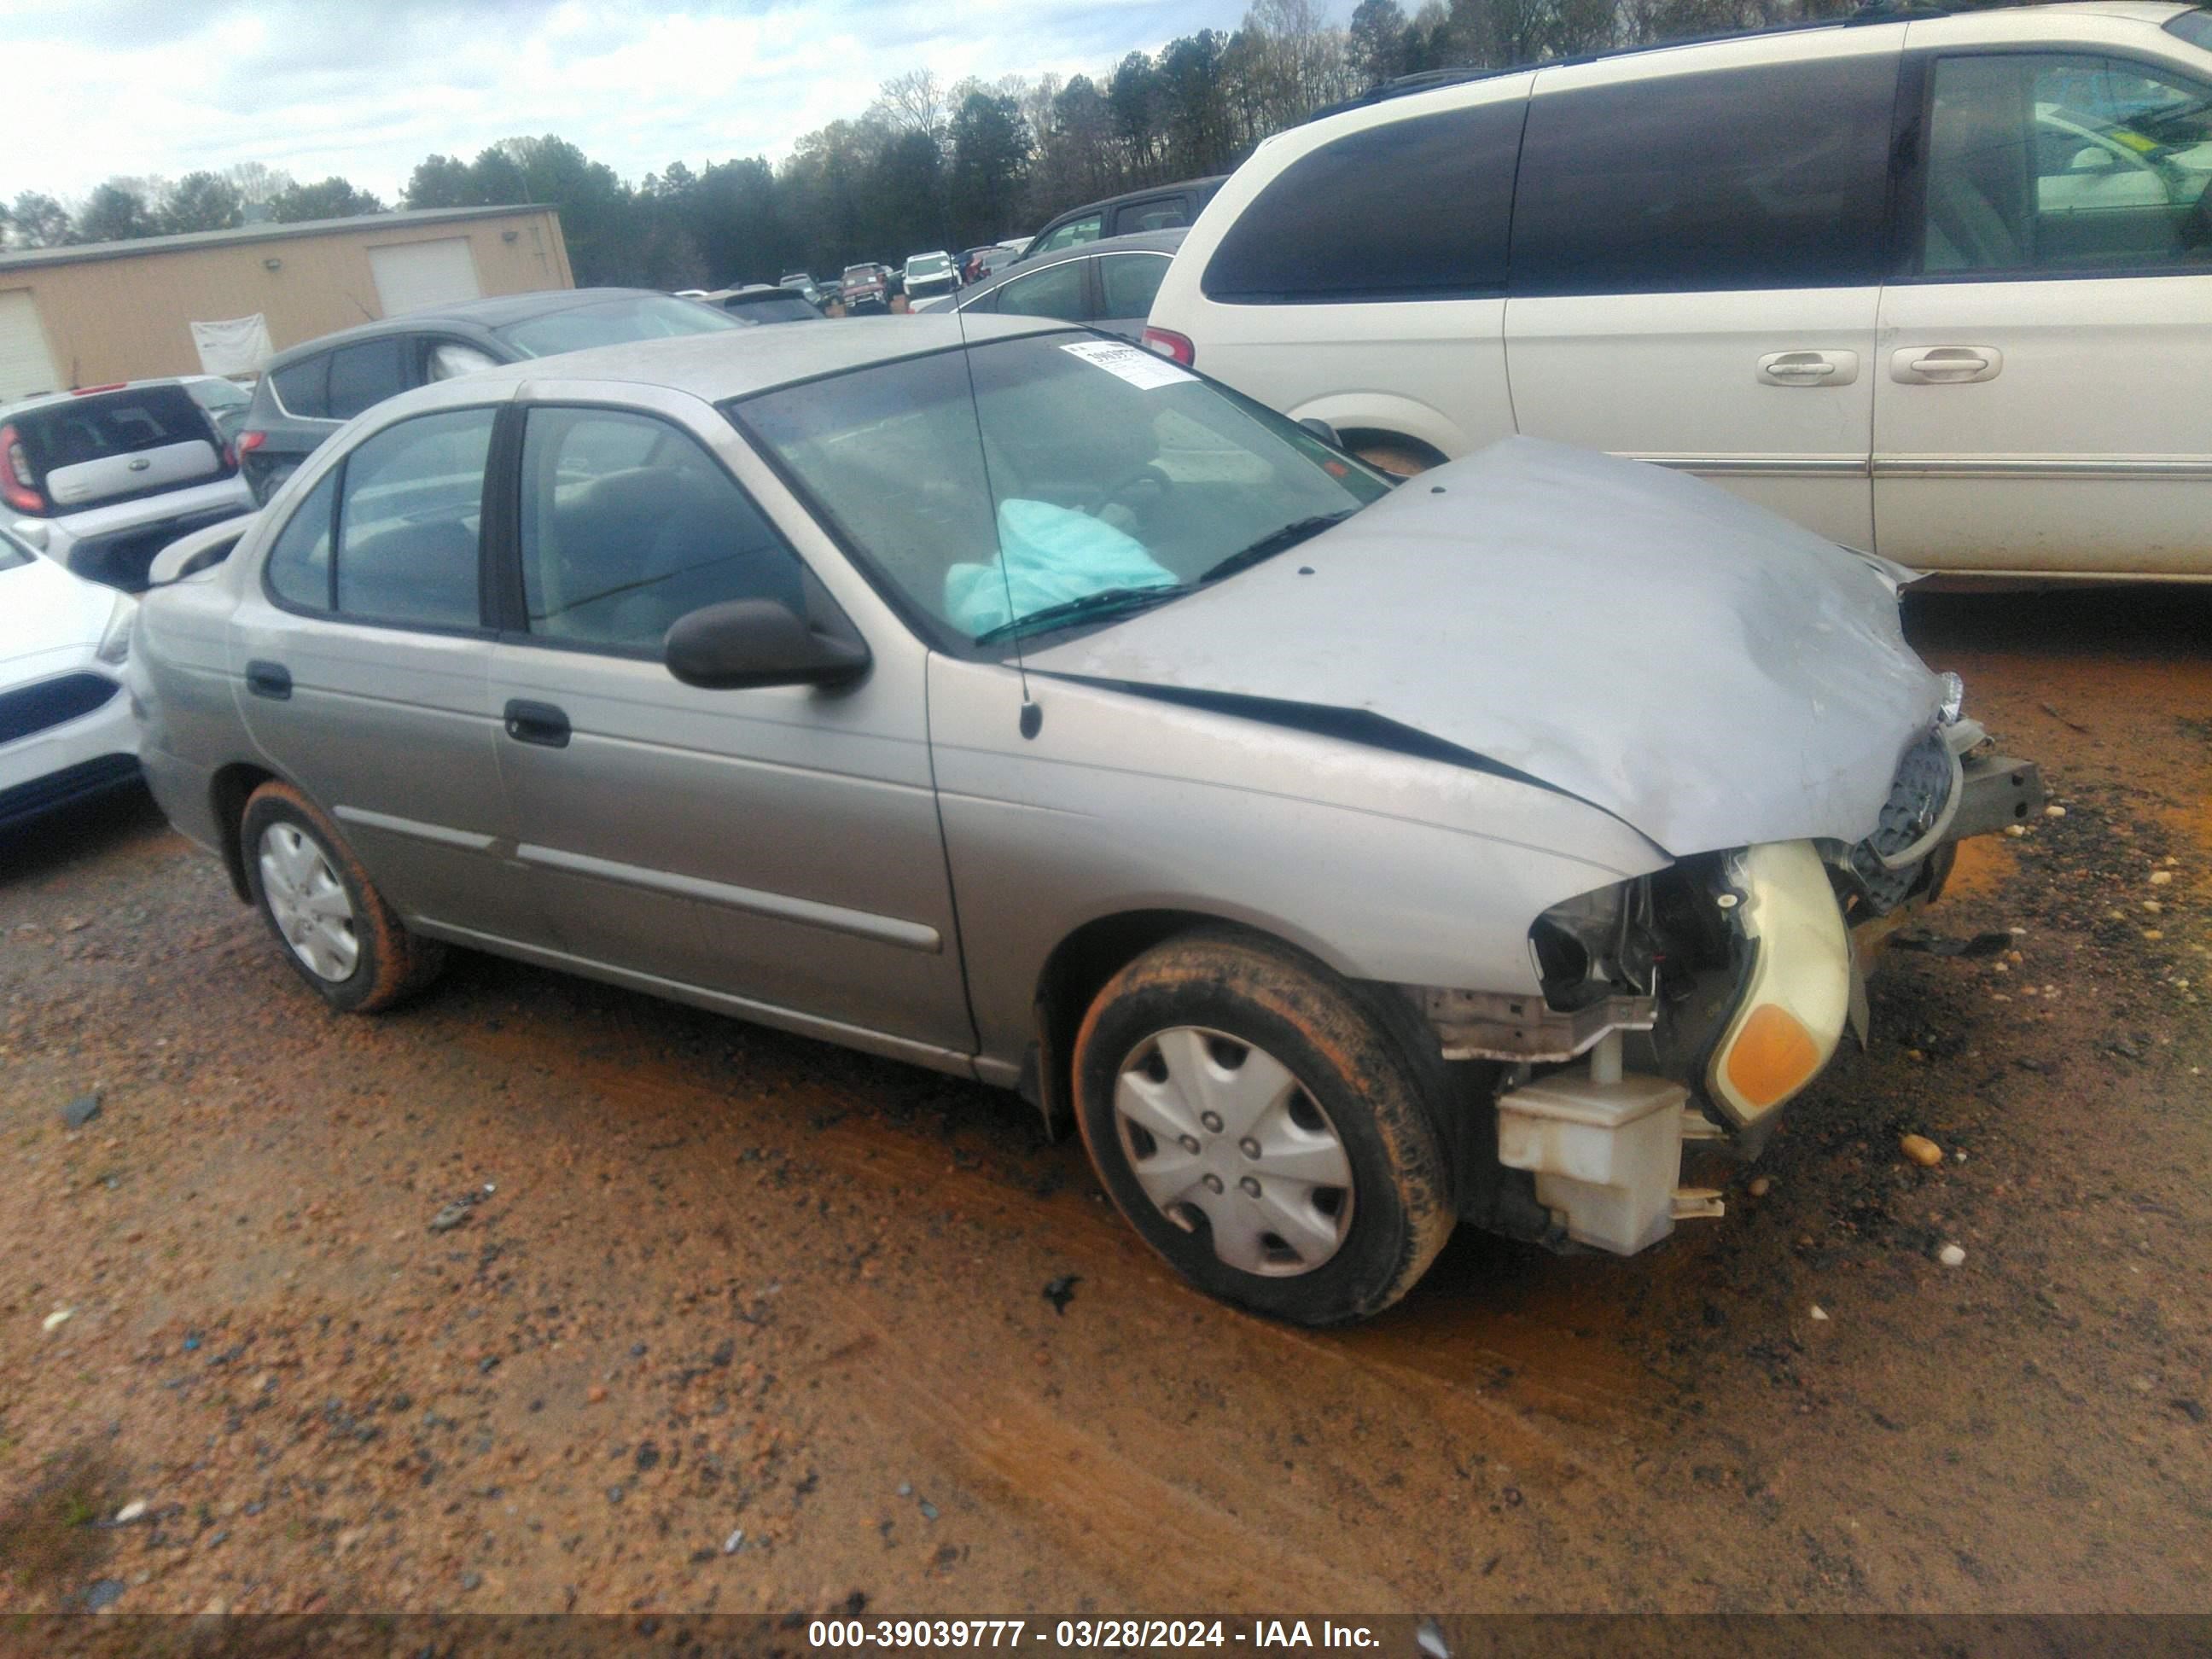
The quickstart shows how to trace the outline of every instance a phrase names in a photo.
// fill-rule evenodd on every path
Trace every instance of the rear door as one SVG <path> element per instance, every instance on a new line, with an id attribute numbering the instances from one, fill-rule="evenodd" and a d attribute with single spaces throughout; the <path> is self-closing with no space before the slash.
<path id="1" fill-rule="evenodd" d="M 647 988 L 939 1064 L 957 1064 L 974 1049 L 929 762 L 921 647 L 908 635 L 872 637 L 876 665 L 856 686 L 707 690 L 678 683 L 661 660 L 667 628 L 694 609 L 732 599 L 769 599 L 817 617 L 845 613 L 758 501 L 781 488 L 718 412 L 679 394 L 638 386 L 623 410 L 567 403 L 551 383 L 534 386 L 520 445 L 517 550 L 492 688 L 504 720 L 498 753 L 526 866 L 567 966 L 588 964 Z"/>
<path id="2" fill-rule="evenodd" d="M 2112 38 L 2074 46 L 1964 40 L 1956 25 L 1911 25 L 1919 163 L 1901 209 L 1907 264 L 1882 301 L 1883 360 L 1875 383 L 1875 501 L 1881 550 L 1905 562 L 1936 569 L 2165 575 L 2212 572 L 2212 67 L 2146 56 L 2141 45 L 2163 38 L 2142 26 L 2069 17 L 2069 31 Z"/>
<path id="3" fill-rule="evenodd" d="M 1675 56 L 1642 54 L 1540 70 L 1536 76 L 1513 206 L 1511 287 L 1504 332 L 1511 400 L 1519 430 L 1656 462 L 1708 477 L 1848 545 L 1869 549 L 1875 541 L 1869 468 L 1877 322 L 1901 27 L 1877 27 L 1747 40 Z"/>
<path id="4" fill-rule="evenodd" d="M 506 855 L 514 840 L 499 774 L 489 676 L 493 637 L 483 614 L 479 572 L 484 474 L 499 406 L 487 405 L 413 416 L 368 437 L 297 503 L 232 620 L 230 652 L 241 711 L 252 737 L 276 769 L 334 817 L 388 899 L 408 921 L 530 941 L 541 931 L 520 872 Z"/>

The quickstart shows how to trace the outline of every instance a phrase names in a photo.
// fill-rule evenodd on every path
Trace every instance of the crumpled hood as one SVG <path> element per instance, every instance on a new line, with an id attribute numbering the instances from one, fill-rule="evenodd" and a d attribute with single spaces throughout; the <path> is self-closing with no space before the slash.
<path id="1" fill-rule="evenodd" d="M 1899 568 L 1847 550 L 1713 486 L 1652 466 L 1541 441 L 1517 437 L 1417 477 L 1340 526 L 1224 583 L 1028 657 L 1030 670 L 1103 681 L 1369 712 L 1539 779 L 1620 817 L 1672 854 L 1812 836 L 1854 842 L 1872 832 L 1903 750 L 1936 720 L 1942 685 L 1901 638 L 1895 593 Z"/>

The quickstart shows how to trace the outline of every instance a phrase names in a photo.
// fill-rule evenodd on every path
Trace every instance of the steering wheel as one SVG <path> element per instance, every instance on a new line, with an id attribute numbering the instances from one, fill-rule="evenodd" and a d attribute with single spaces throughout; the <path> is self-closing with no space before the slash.
<path id="1" fill-rule="evenodd" d="M 1147 460 L 1143 465 L 1123 474 L 1087 498 L 1079 510 L 1095 518 L 1107 507 L 1115 502 L 1139 484 L 1150 484 L 1156 496 L 1163 496 L 1173 487 L 1171 478 L 1152 460 Z"/>

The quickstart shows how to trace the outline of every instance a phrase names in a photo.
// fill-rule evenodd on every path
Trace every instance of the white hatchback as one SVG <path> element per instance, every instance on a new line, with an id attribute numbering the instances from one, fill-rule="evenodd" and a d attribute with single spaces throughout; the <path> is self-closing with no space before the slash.
<path id="1" fill-rule="evenodd" d="M 2212 10 L 2121 1 L 1835 22 L 1516 71 L 1413 78 L 1262 144 L 1195 225 L 1155 301 L 1147 342 L 1297 417 L 1328 422 L 1370 459 L 1405 472 L 1517 433 L 1566 440 L 1708 477 L 1841 543 L 1932 571 L 2106 578 L 2212 578 Z"/>

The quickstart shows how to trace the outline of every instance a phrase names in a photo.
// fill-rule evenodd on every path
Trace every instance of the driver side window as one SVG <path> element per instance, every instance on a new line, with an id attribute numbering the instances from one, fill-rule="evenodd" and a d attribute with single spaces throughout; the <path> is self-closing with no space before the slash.
<path id="1" fill-rule="evenodd" d="M 2007 272 L 2094 276 L 2205 268 L 2212 260 L 2212 204 L 2205 200 L 2212 166 L 2212 89 L 2165 71 L 2117 59 L 2062 54 L 2004 53 L 1942 59 L 1936 67 L 1929 132 L 1922 269 L 1932 276 Z"/>
<path id="2" fill-rule="evenodd" d="M 737 599 L 771 599 L 806 615 L 802 563 L 749 496 L 694 438 L 652 416 L 599 409 L 538 407 L 527 415 L 523 446 L 520 541 L 528 629 L 532 635 L 611 650 L 657 655 L 671 624 L 706 605 Z"/>

